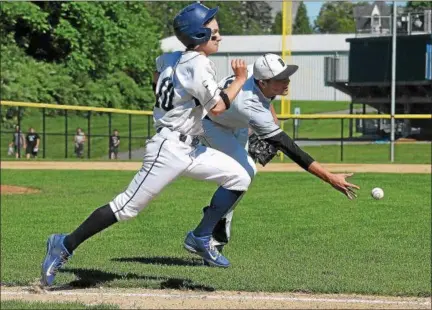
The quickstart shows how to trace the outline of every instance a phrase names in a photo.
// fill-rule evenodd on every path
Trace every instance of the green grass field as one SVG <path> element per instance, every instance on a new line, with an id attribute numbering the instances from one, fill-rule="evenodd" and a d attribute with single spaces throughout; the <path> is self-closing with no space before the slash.
<path id="1" fill-rule="evenodd" d="M 341 101 L 302 101 L 292 100 L 290 109 L 292 114 L 294 114 L 294 109 L 298 106 L 301 110 L 301 114 L 313 114 L 317 113 L 337 111 L 349 109 L 349 102 Z M 273 103 L 275 110 L 278 114 L 281 113 L 281 100 L 274 100 Z"/>
<path id="2" fill-rule="evenodd" d="M 362 144 L 352 145 L 344 144 L 343 149 L 343 161 L 341 161 L 341 147 L 338 145 L 305 146 L 301 147 L 318 161 L 322 163 L 390 163 L 390 144 Z M 395 144 L 395 163 L 404 164 L 430 164 L 432 156 L 432 147 L 431 143 L 420 144 L 404 143 L 399 144 Z M 286 156 L 282 158 L 278 155 L 273 159 L 273 163 L 279 163 L 284 162 L 289 163 L 293 162 Z M 4 154 L 1 158 L 2 161 L 15 161 L 15 157 L 5 157 Z M 81 159 L 71 158 L 66 159 L 61 159 L 61 161 L 82 161 Z M 106 158 L 100 158 L 92 161 L 106 161 Z M 43 161 L 44 159 L 38 158 L 37 161 Z M 141 161 L 141 159 L 132 159 L 135 161 Z M 122 161 L 130 161 L 128 160 L 119 160 Z M 50 158 L 45 159 L 50 161 Z"/>
<path id="3" fill-rule="evenodd" d="M 337 145 L 307 146 L 302 147 L 302 149 L 310 154 L 315 159 L 320 162 L 325 163 L 390 163 L 390 144 L 368 144 L 350 145 L 344 144 L 343 149 L 343 161 L 341 161 L 341 147 Z M 400 144 L 395 144 L 395 163 L 406 164 L 430 164 L 432 159 L 432 152 L 431 143 L 421 144 L 402 143 Z M 281 162 L 280 157 L 278 156 L 273 159 L 274 164 L 275 163 Z M 283 162 L 292 162 L 288 157 L 284 156 L 283 158 Z"/>
<path id="4" fill-rule="evenodd" d="M 235 211 L 232 241 L 224 252 L 233 265 L 228 270 L 201 266 L 200 260 L 183 250 L 182 243 L 186 232 L 195 227 L 201 217 L 201 208 L 207 204 L 216 186 L 210 183 L 181 179 L 171 185 L 146 209 L 134 220 L 117 224 L 84 243 L 57 277 L 56 284 L 69 284 L 81 287 L 133 287 L 207 290 L 294 291 L 332 293 L 360 293 L 385 295 L 430 296 L 431 179 L 429 175 L 399 174 L 357 174 L 350 180 L 362 187 L 357 200 L 350 201 L 327 185 L 305 173 L 263 173 L 258 175 L 248 193 Z M 31 186 L 42 189 L 41 194 L 1 196 L 1 283 L 8 285 L 27 285 L 39 277 L 41 261 L 45 252 L 45 242 L 48 235 L 55 232 L 69 232 L 82 222 L 94 209 L 104 204 L 125 188 L 133 176 L 134 172 L 77 171 L 27 171 L 1 170 L 1 184 Z M 386 197 L 379 201 L 373 200 L 369 193 L 374 186 L 383 187 Z"/>

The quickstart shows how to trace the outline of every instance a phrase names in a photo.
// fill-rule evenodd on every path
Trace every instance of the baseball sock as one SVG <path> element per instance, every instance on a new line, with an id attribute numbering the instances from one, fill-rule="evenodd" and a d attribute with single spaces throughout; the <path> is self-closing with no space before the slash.
<path id="1" fill-rule="evenodd" d="M 213 196 L 209 207 L 207 208 L 201 221 L 194 231 L 193 234 L 198 237 L 208 236 L 212 235 L 213 231 L 215 227 L 219 221 L 231 208 L 236 202 L 237 202 L 238 198 L 245 192 L 241 191 L 228 190 L 220 186 Z"/>
<path id="2" fill-rule="evenodd" d="M 212 233 L 213 239 L 218 242 L 222 242 L 225 244 L 216 245 L 217 250 L 218 250 L 221 254 L 224 247 L 228 242 L 229 241 L 225 231 L 226 229 L 226 218 L 222 217 L 215 226 L 215 227 Z M 207 206 L 203 208 L 203 213 L 205 213 L 209 207 L 210 206 Z"/>
<path id="3" fill-rule="evenodd" d="M 113 212 L 108 204 L 95 210 L 77 229 L 70 234 L 65 237 L 64 241 L 64 245 L 68 252 L 71 253 L 83 242 L 97 233 L 112 225 L 117 222 L 117 220 Z"/>

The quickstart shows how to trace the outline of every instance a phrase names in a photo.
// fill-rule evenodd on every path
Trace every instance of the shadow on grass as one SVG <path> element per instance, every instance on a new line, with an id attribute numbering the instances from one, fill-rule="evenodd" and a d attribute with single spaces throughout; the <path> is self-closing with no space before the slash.
<path id="1" fill-rule="evenodd" d="M 64 286 L 56 287 L 51 290 L 77 289 L 99 287 L 106 283 L 116 280 L 137 280 L 159 282 L 161 289 L 195 290 L 200 291 L 216 291 L 213 287 L 193 283 L 192 280 L 184 278 L 176 278 L 140 275 L 133 273 L 120 274 L 94 269 L 70 268 L 65 268 L 59 272 L 66 273 L 73 273 L 77 279 Z"/>
<path id="2" fill-rule="evenodd" d="M 152 257 L 128 257 L 114 258 L 110 260 L 120 262 L 129 262 L 147 264 L 159 265 L 178 266 L 203 266 L 203 260 L 198 258 L 185 259 L 181 258 L 173 257 L 157 256 Z"/>

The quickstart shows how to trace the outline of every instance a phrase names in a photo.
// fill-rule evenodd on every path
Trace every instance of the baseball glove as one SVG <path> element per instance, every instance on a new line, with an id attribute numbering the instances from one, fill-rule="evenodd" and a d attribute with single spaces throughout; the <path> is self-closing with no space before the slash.
<path id="1" fill-rule="evenodd" d="M 248 150 L 249 154 L 255 162 L 259 162 L 262 166 L 264 166 L 269 162 L 271 161 L 273 157 L 277 154 L 277 150 L 274 146 L 263 140 L 259 139 L 257 135 L 254 133 L 249 136 L 249 145 Z"/>

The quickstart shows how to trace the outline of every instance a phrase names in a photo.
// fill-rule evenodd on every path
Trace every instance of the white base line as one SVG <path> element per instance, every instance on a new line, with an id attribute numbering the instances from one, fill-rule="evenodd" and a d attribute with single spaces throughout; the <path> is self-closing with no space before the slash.
<path id="1" fill-rule="evenodd" d="M 123 293 L 103 292 L 99 293 L 81 292 L 47 292 L 40 295 L 58 295 L 81 296 L 108 296 L 131 297 L 154 297 L 176 299 L 174 298 L 183 299 L 204 299 L 227 300 L 267 300 L 276 301 L 311 302 L 344 303 L 376 304 L 399 304 L 422 305 L 431 305 L 431 302 L 401 301 L 379 300 L 355 299 L 313 298 L 300 297 L 254 296 L 247 295 L 241 296 L 206 295 L 180 294 L 167 294 L 145 293 Z M 13 292 L 3 291 L 0 295 L 8 295 L 17 296 L 34 294 L 29 292 Z"/>

